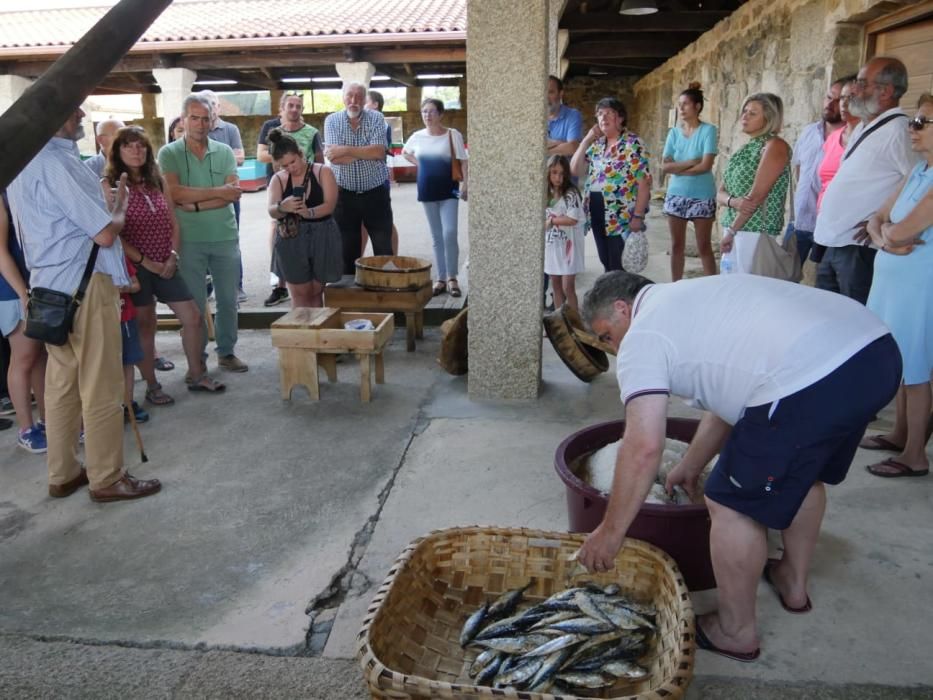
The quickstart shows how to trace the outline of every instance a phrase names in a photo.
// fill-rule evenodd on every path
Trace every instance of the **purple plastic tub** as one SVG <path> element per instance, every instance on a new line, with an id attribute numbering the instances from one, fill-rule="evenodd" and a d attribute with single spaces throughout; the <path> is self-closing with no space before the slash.
<path id="1" fill-rule="evenodd" d="M 643 504 L 627 535 L 654 544 L 666 552 L 675 560 L 683 575 L 686 584 L 691 591 L 708 589 L 716 586 L 710 558 L 709 545 L 710 519 L 705 505 L 673 505 Z M 555 468 L 566 489 L 570 532 L 591 532 L 601 523 L 607 504 L 607 498 L 576 475 L 571 468 L 582 457 L 618 440 L 623 435 L 625 422 L 620 420 L 596 424 L 572 434 L 558 446 L 555 457 Z M 699 422 L 691 419 L 668 418 L 666 437 L 687 442 L 691 442 Z"/>

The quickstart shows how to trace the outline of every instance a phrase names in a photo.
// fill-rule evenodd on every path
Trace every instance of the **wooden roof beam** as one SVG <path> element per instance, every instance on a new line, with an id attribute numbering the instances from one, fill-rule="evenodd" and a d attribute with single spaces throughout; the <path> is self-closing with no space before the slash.
<path id="1" fill-rule="evenodd" d="M 710 29 L 717 23 L 732 13 L 725 11 L 704 11 L 699 11 L 658 13 L 638 16 L 622 15 L 617 12 L 601 13 L 593 13 L 565 15 L 560 24 L 560 28 L 570 30 L 573 35 L 588 33 L 614 31 L 647 32 L 693 32 L 700 34 Z"/>
<path id="2" fill-rule="evenodd" d="M 592 41 L 572 42 L 565 56 L 571 61 L 586 59 L 645 58 L 668 58 L 676 54 L 691 42 L 687 40 L 658 40 Z"/>
<path id="3" fill-rule="evenodd" d="M 409 87 L 417 87 L 417 79 L 413 73 L 398 71 L 383 64 L 375 66 L 378 73 L 383 74 L 400 84 Z"/>

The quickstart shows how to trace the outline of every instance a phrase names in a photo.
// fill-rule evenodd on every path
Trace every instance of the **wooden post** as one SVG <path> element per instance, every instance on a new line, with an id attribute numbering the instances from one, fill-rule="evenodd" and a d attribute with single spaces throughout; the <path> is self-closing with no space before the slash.
<path id="1" fill-rule="evenodd" d="M 100 21 L 42 75 L 0 118 L 0 189 L 4 189 L 62 126 L 64 122 L 129 50 L 152 23 L 172 1 L 170 0 L 121 0 Z"/>

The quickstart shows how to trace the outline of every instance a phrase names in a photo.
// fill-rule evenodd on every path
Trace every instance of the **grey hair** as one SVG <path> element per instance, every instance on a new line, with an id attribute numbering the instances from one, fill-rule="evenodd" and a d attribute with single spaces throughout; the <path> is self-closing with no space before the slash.
<path id="1" fill-rule="evenodd" d="M 219 104 L 219 96 L 213 90 L 205 89 L 195 93 L 204 97 L 213 104 Z"/>
<path id="2" fill-rule="evenodd" d="M 624 301 L 631 304 L 641 289 L 648 285 L 653 284 L 651 280 L 640 275 L 621 271 L 611 271 L 600 276 L 595 282 L 593 286 L 584 296 L 581 312 L 583 320 L 588 327 L 592 327 L 594 321 L 607 318 L 611 315 L 613 303 L 618 300 Z"/>
<path id="3" fill-rule="evenodd" d="M 184 100 L 182 106 L 182 116 L 188 116 L 190 105 L 197 104 L 207 109 L 208 113 L 212 115 L 213 113 L 213 107 L 209 100 L 199 93 L 194 93 L 188 95 Z"/>
<path id="4" fill-rule="evenodd" d="M 891 85 L 893 89 L 893 97 L 895 101 L 899 101 L 902 96 L 907 92 L 908 86 L 908 73 L 906 67 L 899 59 L 891 57 L 881 56 L 873 59 L 875 61 L 884 62 L 876 77 L 876 82 Z"/>
<path id="5" fill-rule="evenodd" d="M 345 95 L 349 92 L 353 90 L 360 90 L 363 94 L 365 99 L 367 92 L 367 87 L 362 83 L 358 81 L 350 81 L 352 82 L 345 83 L 342 90 L 342 94 Z"/>
<path id="6" fill-rule="evenodd" d="M 100 136 L 110 127 L 114 127 L 114 133 L 119 129 L 124 127 L 125 123 L 119 119 L 109 118 L 96 123 L 95 131 L 95 135 Z"/>
<path id="7" fill-rule="evenodd" d="M 777 133 L 781 130 L 783 123 L 783 103 L 780 97 L 771 93 L 754 93 L 746 98 L 742 105 L 743 112 L 749 102 L 756 102 L 761 105 L 765 118 L 765 130 L 761 133 Z"/>

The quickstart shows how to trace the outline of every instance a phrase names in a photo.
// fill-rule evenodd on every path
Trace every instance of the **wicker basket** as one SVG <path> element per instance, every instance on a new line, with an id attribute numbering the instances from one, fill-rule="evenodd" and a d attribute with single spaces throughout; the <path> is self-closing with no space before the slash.
<path id="1" fill-rule="evenodd" d="M 355 263 L 355 280 L 358 285 L 370 290 L 407 291 L 414 291 L 431 284 L 431 265 L 430 261 L 414 257 L 400 256 L 371 256 L 358 258 Z M 386 264 L 391 264 L 392 268 L 384 269 Z"/>
<path id="2" fill-rule="evenodd" d="M 545 315 L 542 320 L 547 335 L 559 357 L 577 378 L 585 382 L 590 382 L 609 368 L 609 362 L 606 353 L 602 350 L 583 342 L 575 335 L 573 327 L 563 310 L 571 308 L 565 305 Z"/>
<path id="3" fill-rule="evenodd" d="M 358 638 L 358 655 L 373 699 L 521 697 L 530 700 L 571 700 L 578 697 L 621 698 L 649 700 L 677 700 L 682 698 L 692 677 L 695 651 L 693 614 L 688 592 L 673 560 L 659 549 L 642 541 L 627 539 L 612 572 L 567 577 L 576 564 L 567 560 L 585 540 L 585 535 L 488 527 L 470 527 L 436 531 L 410 544 L 395 563 L 370 605 Z M 461 649 L 458 639 L 464 620 L 487 600 L 533 581 L 525 597 L 536 602 L 582 580 L 590 580 L 602 584 L 617 582 L 634 599 L 655 604 L 658 610 L 655 650 L 643 661 L 652 674 L 640 682 L 621 680 L 610 688 L 583 696 L 557 695 L 474 686 L 467 672 L 478 651 L 472 647 Z"/>

